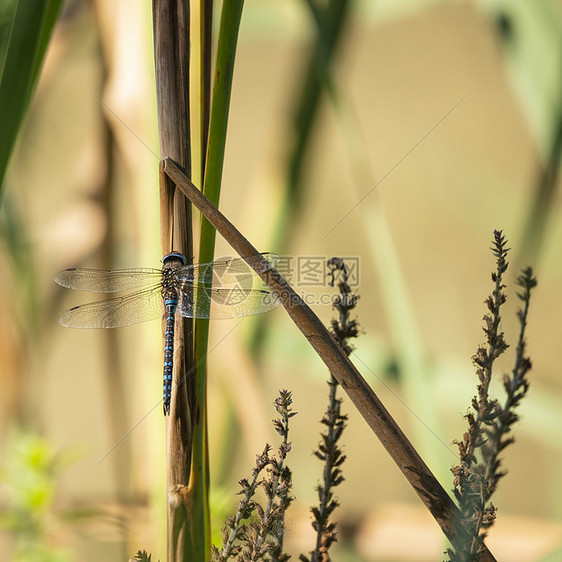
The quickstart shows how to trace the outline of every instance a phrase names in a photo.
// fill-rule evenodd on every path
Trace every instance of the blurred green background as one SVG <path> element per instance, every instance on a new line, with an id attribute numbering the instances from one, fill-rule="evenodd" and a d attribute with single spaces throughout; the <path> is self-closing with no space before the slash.
<path id="1" fill-rule="evenodd" d="M 237 56 L 220 208 L 260 250 L 307 258 L 359 257 L 360 270 L 358 318 L 363 330 L 352 359 L 448 491 L 452 488 L 450 471 L 476 380 L 470 357 L 482 339 L 481 326 L 494 263 L 489 248 L 493 229 L 503 229 L 512 247 L 503 325 L 509 342 L 516 343 L 514 278 L 522 265 L 533 264 L 540 283 L 532 300 L 527 346 L 534 366 L 514 445 L 504 453 L 507 474 L 494 501 L 500 512 L 487 544 L 500 561 L 562 560 L 562 387 L 559 346 L 562 342 L 562 232 L 559 170 L 562 130 L 562 1 L 549 0 L 412 1 L 367 0 L 344 3 L 324 40 L 310 7 L 329 4 L 283 0 L 246 0 Z M 161 410 L 161 325 L 157 322 L 110 331 L 70 330 L 57 325 L 58 315 L 89 297 L 57 288 L 52 276 L 63 267 L 158 267 L 160 256 L 158 198 L 158 150 L 150 5 L 134 1 L 75 1 L 64 3 L 36 91 L 8 168 L 0 213 L 0 550 L 8 560 L 124 560 L 143 547 L 163 560 L 165 531 L 164 422 Z M 313 455 L 326 402 L 328 373 L 282 309 L 259 319 L 211 323 L 209 408 L 213 511 L 218 525 L 234 504 L 238 480 L 247 474 L 265 441 L 277 442 L 270 421 L 278 388 L 294 392 L 291 464 L 296 499 L 289 512 L 286 549 L 295 557 L 313 547 L 309 511 L 322 468 Z M 440 530 L 348 400 L 344 400 L 350 423 L 344 436 L 345 482 L 338 488 L 340 540 L 333 560 L 426 561 L 441 559 L 445 546 Z M 3 47 L 15 4 L 4 1 L 0 15 Z M 318 300 L 332 289 L 302 285 L 296 288 Z M 318 303 L 313 309 L 328 323 L 332 307 Z M 218 238 L 216 256 L 233 255 L 227 244 Z M 316 72 L 323 87 L 315 94 L 309 78 Z M 496 377 L 512 366 L 509 350 Z M 260 361 L 253 357 L 260 341 Z"/>

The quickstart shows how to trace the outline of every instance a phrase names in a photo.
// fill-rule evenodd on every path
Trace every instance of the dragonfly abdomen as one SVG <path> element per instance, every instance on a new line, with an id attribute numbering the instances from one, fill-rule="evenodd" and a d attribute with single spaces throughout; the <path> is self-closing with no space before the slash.
<path id="1" fill-rule="evenodd" d="M 168 415 L 170 410 L 172 384 L 173 378 L 173 361 L 174 345 L 175 323 L 175 315 L 178 304 L 178 295 L 176 273 L 178 267 L 185 266 L 187 260 L 183 255 L 176 252 L 172 252 L 164 257 L 162 261 L 163 265 L 162 276 L 162 295 L 164 302 L 166 314 L 166 326 L 164 348 L 163 385 L 163 401 L 164 415 Z"/>
<path id="2" fill-rule="evenodd" d="M 163 380 L 163 399 L 164 415 L 169 414 L 171 397 L 173 366 L 174 339 L 175 323 L 175 316 L 178 300 L 177 295 L 170 295 L 165 298 L 164 302 L 166 311 L 166 323 L 164 353 Z"/>

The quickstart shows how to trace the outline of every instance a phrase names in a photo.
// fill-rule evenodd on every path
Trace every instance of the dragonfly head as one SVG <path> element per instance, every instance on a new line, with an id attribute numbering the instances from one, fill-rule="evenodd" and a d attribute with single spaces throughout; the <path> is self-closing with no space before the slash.
<path id="1" fill-rule="evenodd" d="M 186 257 L 182 254 L 178 252 L 172 252 L 163 257 L 162 262 L 162 266 L 171 265 L 176 265 L 175 262 L 179 262 L 180 267 L 187 265 L 187 261 Z"/>

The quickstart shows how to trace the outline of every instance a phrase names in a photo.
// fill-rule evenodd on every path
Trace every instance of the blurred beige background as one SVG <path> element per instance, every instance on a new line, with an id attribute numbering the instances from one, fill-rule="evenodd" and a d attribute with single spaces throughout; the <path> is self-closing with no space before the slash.
<path id="1" fill-rule="evenodd" d="M 475 392 L 476 379 L 470 358 L 483 338 L 481 327 L 494 262 L 489 248 L 493 229 L 503 229 L 512 248 L 504 326 L 509 343 L 517 338 L 515 279 L 524 242 L 524 229 L 540 172 L 551 144 L 560 89 L 561 2 L 440 1 L 356 2 L 333 68 L 337 89 L 334 100 L 323 99 L 306 164 L 305 190 L 284 247 L 271 247 L 285 182 L 286 155 L 293 139 L 291 111 L 315 28 L 303 2 L 247 0 L 239 41 L 220 208 L 259 249 L 294 256 L 359 256 L 360 268 L 358 319 L 363 329 L 352 359 L 449 491 L 456 450 L 452 442 L 464 433 L 463 417 Z M 138 2 L 100 3 L 71 2 L 56 30 L 39 87 L 10 168 L 4 207 L 4 237 L 0 249 L 0 371 L 2 378 L 2 457 L 9 463 L 24 435 L 40 435 L 66 459 L 53 492 L 49 541 L 78 561 L 125 559 L 143 547 L 162 560 L 165 523 L 163 418 L 161 411 L 161 326 L 156 322 L 107 332 L 63 329 L 56 321 L 62 311 L 91 297 L 56 288 L 51 279 L 58 269 L 75 266 L 102 267 L 109 254 L 112 267 L 158 266 L 160 258 L 157 179 L 158 153 L 154 92 L 150 10 Z M 298 414 L 292 422 L 294 497 L 288 524 L 287 549 L 295 558 L 312 548 L 309 511 L 322 470 L 314 458 L 327 391 L 327 372 L 282 309 L 270 313 L 265 355 L 258 370 L 245 346 L 254 321 L 213 322 L 209 361 L 209 411 L 214 510 L 220 519 L 232 508 L 238 479 L 247 475 L 264 441 L 276 442 L 270 421 L 278 388 L 291 389 Z M 552 200 L 539 251 L 529 255 L 540 283 L 532 298 L 527 340 L 534 367 L 513 445 L 505 453 L 506 475 L 494 500 L 500 514 L 487 543 L 499 560 L 536 561 L 561 548 L 562 389 L 559 346 L 562 339 L 562 232 L 559 188 Z M 441 559 L 445 545 L 440 531 L 367 426 L 344 397 L 349 424 L 343 438 L 346 460 L 336 516 L 342 525 L 336 560 L 425 561 Z M 13 535 L 1 532 L 1 551 L 13 549 Z M 225 242 L 218 239 L 216 256 L 233 254 Z M 329 305 L 314 308 L 327 323 L 332 315 Z M 10 508 L 10 481 L 2 494 L 3 509 Z M 502 43 L 497 22 L 509 29 L 509 41 Z M 509 370 L 513 356 L 510 348 L 500 366 Z M 332 289 L 302 287 L 321 295 Z M 120 398 L 116 379 L 126 385 Z"/>

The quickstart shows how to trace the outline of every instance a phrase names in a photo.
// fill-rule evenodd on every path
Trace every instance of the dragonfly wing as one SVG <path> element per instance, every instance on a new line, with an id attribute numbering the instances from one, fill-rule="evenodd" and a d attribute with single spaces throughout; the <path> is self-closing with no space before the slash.
<path id="1" fill-rule="evenodd" d="M 247 263 L 246 259 L 240 258 L 230 258 L 232 259 L 219 260 L 212 262 L 185 266 L 178 271 L 178 278 L 182 280 L 191 281 L 200 285 L 209 285 L 221 286 L 234 283 L 238 283 L 246 279 L 250 279 L 258 275 L 256 271 Z M 260 255 L 268 262 L 266 267 L 263 266 L 261 259 L 253 256 L 248 257 L 247 260 L 252 264 L 259 265 L 259 270 L 264 271 L 280 262 L 280 258 L 278 255 L 271 253 L 265 253 Z"/>
<path id="2" fill-rule="evenodd" d="M 137 268 L 114 270 L 103 270 L 83 268 L 72 268 L 58 272 L 54 278 L 55 282 L 64 287 L 79 290 L 101 293 L 109 293 L 128 290 L 146 288 L 154 285 L 160 282 L 162 275 L 161 270 L 149 268 Z"/>
<path id="3" fill-rule="evenodd" d="M 177 310 L 182 316 L 196 318 L 208 318 L 221 319 L 241 317 L 267 312 L 280 304 L 279 299 L 275 294 L 267 290 L 251 289 L 246 289 L 239 287 L 228 289 L 211 288 L 206 286 L 186 284 L 181 291 Z"/>
<path id="4" fill-rule="evenodd" d="M 162 317 L 162 302 L 160 284 L 149 289 L 123 296 L 76 306 L 66 311 L 59 319 L 59 323 L 64 326 L 76 328 L 111 328 L 130 325 Z"/>

